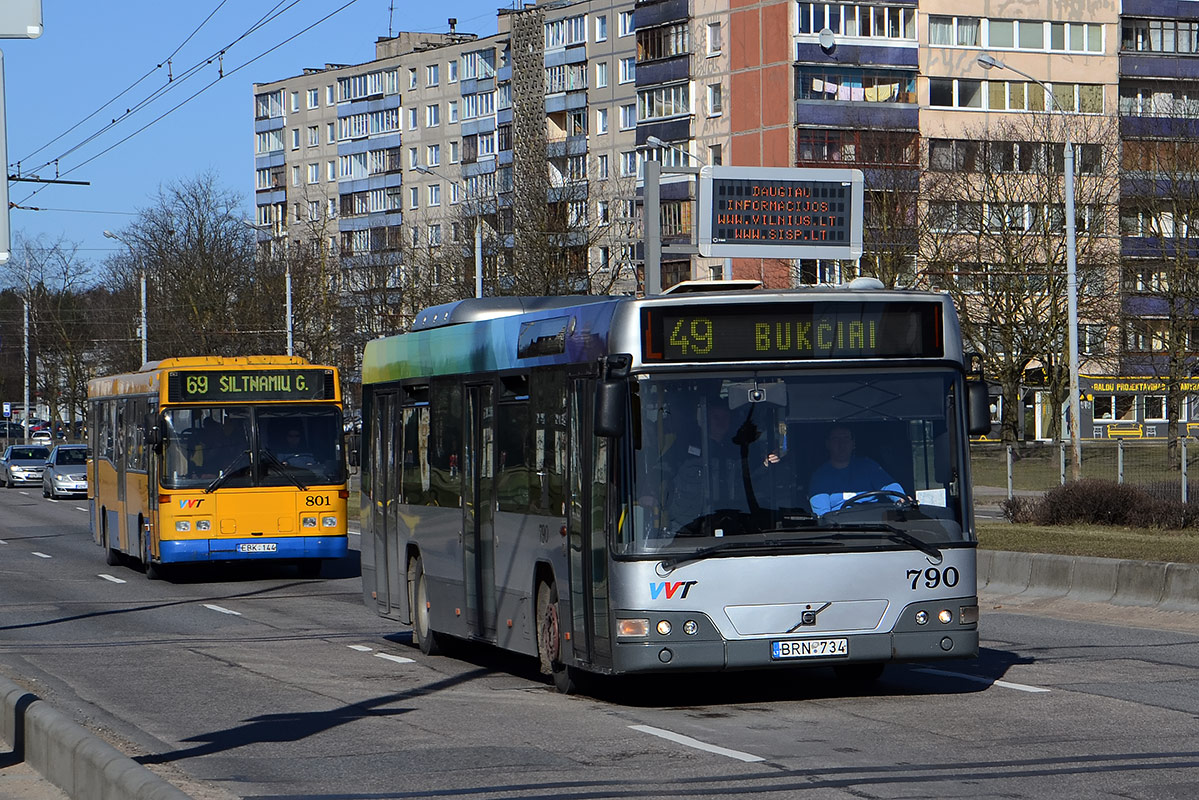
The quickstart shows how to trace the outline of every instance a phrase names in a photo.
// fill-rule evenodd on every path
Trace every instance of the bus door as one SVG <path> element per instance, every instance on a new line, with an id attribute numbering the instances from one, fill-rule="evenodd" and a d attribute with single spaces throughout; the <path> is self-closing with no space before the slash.
<path id="1" fill-rule="evenodd" d="M 144 555 L 138 548 L 137 532 L 134 525 L 130 524 L 128 518 L 127 468 L 126 461 L 127 434 L 126 427 L 128 416 L 127 401 L 118 399 L 113 405 L 114 414 L 112 435 L 113 445 L 112 460 L 116 481 L 117 503 L 116 516 L 118 528 L 117 538 L 123 551 L 140 558 Z"/>
<path id="2" fill-rule="evenodd" d="M 467 415 L 466 444 L 462 469 L 464 480 L 463 558 L 466 593 L 467 623 L 472 635 L 493 641 L 496 631 L 496 601 L 494 535 L 494 516 L 497 502 L 495 480 L 495 388 L 493 384 L 466 385 Z"/>
<path id="3" fill-rule="evenodd" d="M 391 394 L 376 394 L 373 398 L 371 427 L 375 434 L 370 437 L 371 447 L 370 479 L 371 493 L 369 497 L 375 573 L 375 595 L 380 615 L 390 615 L 392 610 L 390 585 L 393 571 L 401 567 L 390 558 L 389 542 L 396 538 L 397 493 L 395 443 L 397 433 L 395 429 L 396 397 Z"/>
<path id="4" fill-rule="evenodd" d="M 592 434 L 595 379 L 579 378 L 573 381 L 570 406 L 568 542 L 569 546 L 569 583 L 571 640 L 575 658 L 580 662 L 594 664 L 610 663 L 611 657 L 609 586 L 606 532 L 614 461 L 612 457 L 613 441 L 605 437 L 597 437 Z M 559 597 L 564 596 L 564 587 L 559 585 Z"/>

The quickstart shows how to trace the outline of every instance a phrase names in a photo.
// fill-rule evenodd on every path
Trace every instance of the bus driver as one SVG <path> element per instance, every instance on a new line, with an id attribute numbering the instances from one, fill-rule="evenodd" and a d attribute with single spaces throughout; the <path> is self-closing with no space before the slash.
<path id="1" fill-rule="evenodd" d="M 855 441 L 850 429 L 842 425 L 836 425 L 830 429 L 826 438 L 829 460 L 813 473 L 809 488 L 811 509 L 814 515 L 822 515 L 839 509 L 845 501 L 861 493 L 880 490 L 906 494 L 903 489 L 877 462 L 867 457 L 854 455 Z"/>

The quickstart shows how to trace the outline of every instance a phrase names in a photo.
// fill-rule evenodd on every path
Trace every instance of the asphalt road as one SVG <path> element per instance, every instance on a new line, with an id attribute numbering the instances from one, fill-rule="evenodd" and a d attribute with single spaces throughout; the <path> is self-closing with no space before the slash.
<path id="1" fill-rule="evenodd" d="M 410 645 L 410 636 L 362 605 L 356 554 L 311 581 L 285 567 L 187 571 L 172 582 L 150 581 L 133 568 L 107 566 L 86 529 L 86 501 L 44 501 L 37 490 L 0 490 L 0 670 L 198 798 L 605 798 L 609 797 L 1016 798 L 1194 798 L 1199 787 L 1199 616 L 985 598 L 982 655 L 973 661 L 890 667 L 875 687 L 860 693 L 822 669 L 659 679 L 611 684 L 597 697 L 560 697 L 539 677 L 533 661 L 467 647 L 452 657 L 426 658 Z"/>

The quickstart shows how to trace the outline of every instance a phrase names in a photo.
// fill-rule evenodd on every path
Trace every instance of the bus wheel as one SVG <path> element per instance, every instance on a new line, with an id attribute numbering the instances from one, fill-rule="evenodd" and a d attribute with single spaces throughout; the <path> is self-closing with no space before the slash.
<path id="1" fill-rule="evenodd" d="M 442 650 L 436 633 L 431 629 L 429 615 L 429 605 L 427 587 L 427 582 L 421 559 L 417 557 L 413 561 L 409 572 L 412 577 L 411 594 L 412 600 L 413 638 L 423 655 L 438 655 Z"/>
<path id="2" fill-rule="evenodd" d="M 536 614 L 538 652 L 542 674 L 551 675 L 555 686 L 560 693 L 573 694 L 578 688 L 576 680 L 576 671 L 561 661 L 561 635 L 557 585 L 544 583 L 538 585 Z"/>
<path id="3" fill-rule="evenodd" d="M 145 569 L 145 574 L 148 580 L 162 580 L 164 577 L 164 569 L 161 565 L 157 565 L 153 562 L 151 553 L 149 539 L 144 542 L 144 549 L 142 561 Z"/>
<path id="4" fill-rule="evenodd" d="M 881 676 L 884 670 L 885 664 L 881 662 L 869 662 L 865 663 L 852 663 L 835 665 L 833 668 L 837 678 L 843 682 L 864 688 L 874 684 Z"/>
<path id="5" fill-rule="evenodd" d="M 121 554 L 117 551 L 110 547 L 107 527 L 106 523 L 102 523 L 103 529 L 102 542 L 105 549 L 105 561 L 108 566 L 116 566 L 122 563 Z"/>

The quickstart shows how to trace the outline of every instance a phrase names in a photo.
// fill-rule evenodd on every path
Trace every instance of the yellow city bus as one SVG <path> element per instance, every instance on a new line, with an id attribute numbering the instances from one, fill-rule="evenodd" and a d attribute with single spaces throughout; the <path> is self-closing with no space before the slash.
<path id="1" fill-rule="evenodd" d="M 295 561 L 304 576 L 316 577 L 324 560 L 347 554 L 347 473 L 344 450 L 341 394 L 337 369 L 290 356 L 171 358 L 146 364 L 137 372 L 93 379 L 89 383 L 89 465 L 90 526 L 94 541 L 105 549 L 110 566 L 129 560 L 142 563 L 149 578 L 158 578 L 167 564 L 273 559 Z"/>

